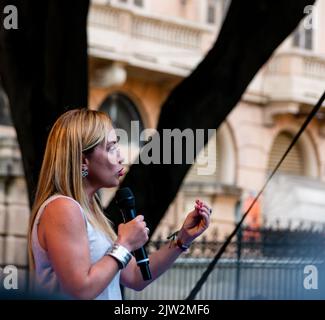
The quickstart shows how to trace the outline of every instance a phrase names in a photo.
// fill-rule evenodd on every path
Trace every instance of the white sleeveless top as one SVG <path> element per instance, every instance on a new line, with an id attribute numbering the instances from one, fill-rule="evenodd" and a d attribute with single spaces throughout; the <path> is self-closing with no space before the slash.
<path id="1" fill-rule="evenodd" d="M 67 295 L 62 288 L 53 268 L 47 252 L 40 245 L 37 232 L 37 227 L 40 221 L 40 218 L 47 204 L 60 197 L 66 198 L 76 203 L 79 207 L 86 224 L 89 247 L 91 260 L 92 265 L 102 258 L 107 250 L 112 246 L 112 240 L 99 230 L 96 229 L 90 224 L 85 215 L 82 208 L 78 202 L 72 198 L 57 194 L 47 199 L 38 210 L 32 230 L 32 247 L 35 263 L 35 281 L 34 285 L 39 289 L 44 290 L 48 293 Z M 98 300 L 121 300 L 120 279 L 120 271 L 119 271 L 108 286 L 94 299 Z"/>

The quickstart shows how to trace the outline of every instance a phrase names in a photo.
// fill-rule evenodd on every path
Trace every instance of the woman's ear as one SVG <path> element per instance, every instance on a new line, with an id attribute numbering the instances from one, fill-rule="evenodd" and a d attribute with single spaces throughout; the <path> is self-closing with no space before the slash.
<path id="1" fill-rule="evenodd" d="M 88 167 L 89 163 L 89 161 L 87 157 L 83 154 L 82 155 L 82 168 L 87 167 Z"/>

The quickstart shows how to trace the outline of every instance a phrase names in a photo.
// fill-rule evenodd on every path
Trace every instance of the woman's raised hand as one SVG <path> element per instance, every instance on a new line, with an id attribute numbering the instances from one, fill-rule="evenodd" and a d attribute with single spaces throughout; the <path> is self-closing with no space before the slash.
<path id="1" fill-rule="evenodd" d="M 208 227 L 210 223 L 210 217 L 212 210 L 207 204 L 199 200 L 196 200 L 195 206 L 194 210 L 189 213 L 186 218 L 181 229 L 178 234 L 178 238 L 185 244 L 189 244 L 196 238 L 202 234 Z"/>

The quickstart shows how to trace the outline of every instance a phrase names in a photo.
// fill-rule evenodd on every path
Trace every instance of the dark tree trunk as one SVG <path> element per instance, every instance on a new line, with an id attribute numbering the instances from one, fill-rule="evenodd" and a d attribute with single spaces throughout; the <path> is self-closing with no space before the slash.
<path id="1" fill-rule="evenodd" d="M 184 79 L 173 91 L 163 105 L 158 126 L 158 132 L 162 141 L 162 129 L 202 129 L 217 128 L 236 105 L 252 79 L 281 43 L 297 26 L 304 15 L 305 6 L 313 4 L 314 0 L 287 0 L 282 2 L 266 0 L 253 0 L 247 1 L 233 0 L 217 41 L 204 59 L 188 78 Z M 152 231 L 156 228 L 168 207 L 173 200 L 190 166 L 185 164 L 181 165 L 144 165 L 140 163 L 133 166 L 120 187 L 129 186 L 133 191 L 136 198 L 138 211 L 145 215 L 146 220 Z M 110 218 L 116 224 L 120 222 L 118 211 L 113 200 L 107 209 Z M 184 147 L 181 158 L 185 160 Z"/>
<path id="2" fill-rule="evenodd" d="M 87 106 L 88 87 L 87 64 L 87 46 L 86 27 L 88 7 L 88 0 L 76 0 L 66 1 L 50 0 L 46 1 L 24 0 L 9 0 L 0 2 L 1 13 L 6 5 L 15 5 L 18 10 L 18 29 L 5 30 L 2 21 L 0 27 L 0 72 L 2 84 L 9 98 L 12 121 L 17 132 L 18 141 L 21 149 L 23 163 L 29 194 L 30 204 L 33 199 L 49 129 L 58 116 L 68 109 Z"/>

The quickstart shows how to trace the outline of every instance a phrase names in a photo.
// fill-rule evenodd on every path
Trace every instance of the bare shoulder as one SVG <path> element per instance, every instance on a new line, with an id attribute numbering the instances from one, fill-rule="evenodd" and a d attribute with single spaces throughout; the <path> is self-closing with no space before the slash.
<path id="1" fill-rule="evenodd" d="M 57 198 L 49 203 L 45 208 L 41 218 L 41 221 L 44 226 L 56 226 L 60 227 L 71 226 L 72 223 L 75 226 L 84 226 L 84 221 L 79 205 L 73 201 L 69 199 L 65 198 Z"/>
<path id="2" fill-rule="evenodd" d="M 57 239 L 69 241 L 76 241 L 81 239 L 86 233 L 86 227 L 79 205 L 70 199 L 64 198 L 57 198 L 49 203 L 45 208 L 40 220 L 40 223 L 38 227 L 38 236 L 40 244 L 44 250 L 48 250 L 51 245 L 58 243 Z"/>

